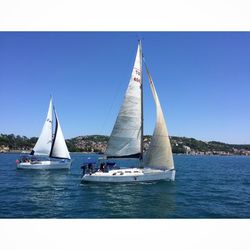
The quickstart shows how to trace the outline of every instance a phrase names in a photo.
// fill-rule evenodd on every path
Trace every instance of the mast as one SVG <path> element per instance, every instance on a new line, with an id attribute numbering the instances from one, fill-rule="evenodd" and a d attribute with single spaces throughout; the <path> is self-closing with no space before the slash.
<path id="1" fill-rule="evenodd" d="M 141 74 L 141 154 L 140 159 L 142 163 L 143 160 L 143 126 L 144 128 L 143 123 L 144 123 L 143 110 L 143 80 L 142 63 L 142 45 L 141 40 L 139 40 L 140 50 L 140 56 L 141 70 L 140 68 Z"/>
<path id="2" fill-rule="evenodd" d="M 52 144 L 50 152 L 49 157 L 52 157 L 52 154 L 54 146 L 56 140 L 58 125 L 57 117 L 55 120 L 56 120 L 55 128 L 54 137 L 53 134 L 53 130 L 52 133 Z M 56 116 L 55 108 L 53 104 L 54 117 L 55 116 Z M 53 125 L 53 118 L 52 120 L 52 127 Z"/>
<path id="3" fill-rule="evenodd" d="M 50 95 L 50 99 L 52 107 L 52 112 L 51 127 L 52 127 L 51 132 L 51 136 L 52 140 L 51 144 L 51 148 L 50 153 L 53 147 L 52 144 L 53 146 L 53 138 L 54 140 L 53 135 L 53 131 L 54 119 L 53 112 L 55 112 L 55 108 L 53 102 L 52 95 Z"/>

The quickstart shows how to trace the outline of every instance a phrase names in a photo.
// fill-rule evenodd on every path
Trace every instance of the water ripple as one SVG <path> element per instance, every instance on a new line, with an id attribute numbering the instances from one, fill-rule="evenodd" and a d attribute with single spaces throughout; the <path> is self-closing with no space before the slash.
<path id="1" fill-rule="evenodd" d="M 105 183 L 94 184 L 90 183 L 80 184 L 81 175 L 80 164 L 90 155 L 82 154 L 72 154 L 73 163 L 71 171 L 29 171 L 15 170 L 15 159 L 19 156 L 14 154 L 0 154 L 0 218 L 7 218 L 250 218 L 250 158 L 246 157 L 192 156 L 176 155 L 174 158 L 177 171 L 175 182 L 161 182 L 109 184 Z M 130 163 L 125 161 L 124 166 Z M 92 155 L 96 159 L 98 155 Z"/>

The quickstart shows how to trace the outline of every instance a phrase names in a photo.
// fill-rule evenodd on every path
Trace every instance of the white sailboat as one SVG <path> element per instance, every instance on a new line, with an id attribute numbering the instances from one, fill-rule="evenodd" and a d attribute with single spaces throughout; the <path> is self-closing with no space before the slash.
<path id="1" fill-rule="evenodd" d="M 136 182 L 162 180 L 175 180 L 175 171 L 171 146 L 167 129 L 160 103 L 151 77 L 146 66 L 146 69 L 149 79 L 151 89 L 154 99 L 156 107 L 156 123 L 152 139 L 149 148 L 143 156 L 143 95 L 142 72 L 142 51 L 141 42 L 139 42 L 134 65 L 131 77 L 125 96 L 109 140 L 105 154 L 105 158 L 109 159 L 116 158 L 138 158 L 140 162 L 140 166 L 129 168 L 110 168 L 108 164 L 102 164 L 102 168 L 97 171 L 86 171 L 82 177 L 82 181 L 95 182 Z"/>
<path id="2" fill-rule="evenodd" d="M 31 152 L 29 157 L 25 156 L 21 157 L 21 159 L 17 160 L 17 168 L 20 169 L 69 169 L 71 165 L 71 158 L 63 135 L 59 120 L 52 102 L 52 97 L 50 100 L 48 112 L 43 128 L 38 140 L 35 145 Z M 55 120 L 55 131 L 53 135 L 53 123 Z"/>

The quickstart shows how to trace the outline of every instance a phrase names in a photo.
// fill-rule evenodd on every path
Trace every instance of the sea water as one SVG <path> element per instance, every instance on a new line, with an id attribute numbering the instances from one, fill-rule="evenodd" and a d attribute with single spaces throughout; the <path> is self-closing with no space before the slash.
<path id="1" fill-rule="evenodd" d="M 250 157 L 238 156 L 197 156 L 175 155 L 174 159 L 176 170 L 176 181 L 172 182 L 130 183 L 125 184 L 117 183 L 106 184 L 102 183 L 86 183 L 81 185 L 81 165 L 88 158 L 97 159 L 99 155 L 94 155 L 71 153 L 73 162 L 71 170 L 56 170 L 52 171 L 44 170 L 16 170 L 15 160 L 20 156 L 16 154 L 0 154 L 0 218 L 250 218 Z M 124 166 L 138 163 L 131 161 L 123 161 Z"/>

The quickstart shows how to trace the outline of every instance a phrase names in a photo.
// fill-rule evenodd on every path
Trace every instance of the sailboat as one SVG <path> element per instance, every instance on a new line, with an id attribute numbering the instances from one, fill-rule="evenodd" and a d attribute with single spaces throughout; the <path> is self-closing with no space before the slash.
<path id="1" fill-rule="evenodd" d="M 71 165 L 71 159 L 62 131 L 57 114 L 53 105 L 52 98 L 50 100 L 49 107 L 46 119 L 40 135 L 34 147 L 29 156 L 23 156 L 18 160 L 16 161 L 18 169 L 69 169 Z M 55 130 L 53 134 L 53 124 L 55 121 Z"/>
<path id="2" fill-rule="evenodd" d="M 120 158 L 121 159 L 137 158 L 139 161 L 139 165 L 131 168 L 123 168 L 115 167 L 107 161 L 106 163 L 101 163 L 100 169 L 93 171 L 88 168 L 88 171 L 84 171 L 82 178 L 82 182 L 140 182 L 147 181 L 168 180 L 175 181 L 175 171 L 170 141 L 163 113 L 157 93 L 151 76 L 144 60 L 148 77 L 156 108 L 156 122 L 154 132 L 148 149 L 144 155 L 143 148 L 143 96 L 142 61 L 143 62 L 141 41 L 139 41 L 134 65 L 128 87 L 121 107 L 112 131 L 107 147 L 104 158 L 107 160 Z"/>

